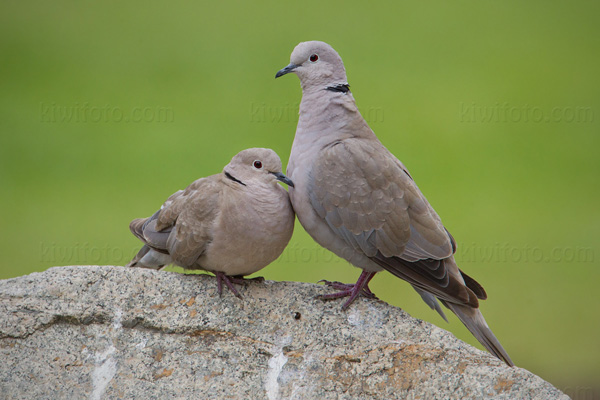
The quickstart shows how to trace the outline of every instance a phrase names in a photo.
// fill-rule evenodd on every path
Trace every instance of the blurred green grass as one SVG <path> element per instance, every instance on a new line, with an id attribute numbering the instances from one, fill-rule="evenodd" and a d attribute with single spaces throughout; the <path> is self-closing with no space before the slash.
<path id="1" fill-rule="evenodd" d="M 0 188 L 2 261 L 0 279 L 18 276 L 61 264 L 125 264 L 140 245 L 127 229 L 130 219 L 149 215 L 172 193 L 199 177 L 219 172 L 235 153 L 247 147 L 271 147 L 287 161 L 296 123 L 296 109 L 301 93 L 297 78 L 290 76 L 274 81 L 274 73 L 288 63 L 291 50 L 301 40 L 329 41 L 343 56 L 355 99 L 382 142 L 405 163 L 458 242 L 459 265 L 487 288 L 490 299 L 482 304 L 484 315 L 516 363 L 555 384 L 576 399 L 599 396 L 600 353 L 599 228 L 600 52 L 599 4 L 595 2 L 411 2 L 383 2 L 367 5 L 358 2 L 244 3 L 135 2 L 5 1 L 0 6 Z M 320 279 L 355 280 L 359 272 L 318 247 L 298 225 L 290 246 L 279 260 L 260 272 L 269 279 L 315 282 Z M 451 331 L 470 344 L 477 343 L 454 317 L 448 326 L 423 304 L 407 284 L 381 275 L 371 285 L 380 298 Z M 159 110 L 172 112 L 170 118 L 160 119 Z M 125 122 L 137 110 L 140 121 Z"/>

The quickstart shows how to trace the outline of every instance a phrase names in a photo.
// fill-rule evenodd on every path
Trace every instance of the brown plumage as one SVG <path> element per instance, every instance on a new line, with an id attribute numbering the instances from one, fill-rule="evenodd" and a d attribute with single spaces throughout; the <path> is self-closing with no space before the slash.
<path id="1" fill-rule="evenodd" d="M 385 270 L 410 283 L 428 305 L 446 318 L 437 300 L 454 312 L 480 342 L 492 353 L 510 365 L 514 364 L 489 328 L 479 310 L 479 301 L 487 297 L 482 286 L 459 269 L 454 260 L 456 243 L 417 186 L 406 168 L 378 139 L 359 112 L 348 84 L 342 60 L 332 47 L 324 42 L 301 42 L 292 52 L 290 64 L 277 73 L 276 77 L 292 72 L 299 76 L 303 92 L 298 124 L 288 165 L 287 175 L 295 182 L 295 187 L 290 189 L 290 198 L 299 220 L 306 230 L 318 243 L 364 271 L 355 285 L 328 283 L 342 291 L 322 296 L 326 298 L 350 297 L 342 307 L 347 308 L 358 295 L 373 296 L 367 285 L 376 272 Z"/>
<path id="2" fill-rule="evenodd" d="M 241 281 L 240 277 L 251 274 L 263 268 L 279 256 L 291 238 L 294 221 L 294 215 L 287 192 L 277 181 L 293 185 L 291 181 L 281 173 L 281 160 L 272 150 L 255 148 L 245 150 L 236 155 L 221 173 L 196 180 L 185 189 L 172 194 L 159 210 L 150 217 L 133 220 L 130 225 L 131 232 L 145 244 L 128 266 L 158 269 L 172 263 L 187 269 L 199 269 L 213 272 L 217 276 L 220 293 L 223 282 L 239 297 L 239 293 L 230 283 Z"/>

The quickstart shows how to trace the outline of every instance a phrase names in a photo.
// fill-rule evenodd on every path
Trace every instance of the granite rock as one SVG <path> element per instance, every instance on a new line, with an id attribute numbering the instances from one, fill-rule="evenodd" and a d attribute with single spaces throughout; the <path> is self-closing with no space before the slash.
<path id="1" fill-rule="evenodd" d="M 293 282 L 251 282 L 239 289 L 244 298 L 240 300 L 227 291 L 219 299 L 215 277 L 110 266 L 54 267 L 44 272 L 0 281 L 0 398 L 7 399 L 340 399 L 565 399 L 569 398 L 550 384 L 524 369 L 508 367 L 496 358 L 461 341 L 445 330 L 412 317 L 402 310 L 377 300 L 359 299 L 344 313 L 338 301 L 324 302 L 314 297 L 331 290 L 321 285 Z"/>

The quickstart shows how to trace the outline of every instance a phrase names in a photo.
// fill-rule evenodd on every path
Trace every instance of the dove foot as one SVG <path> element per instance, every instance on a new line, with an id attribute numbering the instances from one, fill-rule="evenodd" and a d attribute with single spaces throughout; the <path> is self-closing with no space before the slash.
<path id="1" fill-rule="evenodd" d="M 256 277 L 247 279 L 240 275 L 233 276 L 229 276 L 221 272 L 214 272 L 216 276 L 217 280 L 217 285 L 219 297 L 222 295 L 223 287 L 223 282 L 235 296 L 242 299 L 241 295 L 233 285 L 234 283 L 244 285 L 250 281 L 261 282 L 265 281 L 264 277 Z"/>
<path id="2" fill-rule="evenodd" d="M 363 271 L 359 278 L 355 284 L 346 284 L 339 282 L 333 282 L 324 280 L 320 281 L 331 287 L 341 291 L 334 293 L 320 295 L 319 298 L 325 300 L 335 299 L 343 297 L 350 297 L 342 306 L 342 309 L 346 310 L 356 298 L 361 295 L 365 297 L 375 299 L 377 298 L 371 291 L 368 286 L 369 282 L 377 272 L 371 272 Z"/>
<path id="3" fill-rule="evenodd" d="M 354 284 L 347 284 L 336 281 L 321 280 L 317 283 L 323 283 L 328 286 L 341 291 L 336 293 L 325 295 L 323 297 L 327 296 L 327 298 L 336 298 L 343 297 L 347 296 L 346 292 L 351 293 L 356 285 Z M 362 295 L 368 298 L 377 298 L 372 292 L 368 286 L 363 286 L 361 294 Z"/>
<path id="4" fill-rule="evenodd" d="M 223 291 L 223 282 L 235 296 L 242 299 L 242 297 L 235 287 L 234 288 L 233 283 L 239 283 L 239 281 L 243 279 L 239 278 L 233 277 L 228 276 L 222 272 L 215 272 L 217 280 L 218 295 L 221 296 Z"/>

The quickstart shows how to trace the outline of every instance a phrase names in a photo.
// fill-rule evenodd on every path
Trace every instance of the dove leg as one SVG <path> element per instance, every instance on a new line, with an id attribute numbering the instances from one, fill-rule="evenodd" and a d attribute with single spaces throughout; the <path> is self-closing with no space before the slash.
<path id="1" fill-rule="evenodd" d="M 219 296 L 221 296 L 223 288 L 223 282 L 235 296 L 242 299 L 241 295 L 233 285 L 234 284 L 245 284 L 249 281 L 256 281 L 260 282 L 264 281 L 264 277 L 257 277 L 249 279 L 246 279 L 241 276 L 229 276 L 221 272 L 214 272 L 216 276 L 217 280 L 217 285 Z"/>
<path id="2" fill-rule="evenodd" d="M 220 297 L 222 295 L 223 287 L 223 283 L 226 283 L 225 284 L 234 295 L 239 298 L 242 299 L 242 297 L 234 286 L 232 280 L 234 281 L 238 279 L 234 278 L 228 276 L 222 272 L 215 272 L 215 274 L 217 279 L 217 283 L 218 293 Z"/>
<path id="3" fill-rule="evenodd" d="M 346 296 L 342 293 L 346 291 L 351 291 L 356 284 L 347 284 L 336 281 L 321 280 L 317 283 L 323 283 L 330 287 L 341 291 L 342 292 L 332 294 L 326 296 L 331 296 L 327 298 L 337 298 Z M 361 294 L 368 298 L 377 298 L 372 292 L 368 286 L 364 286 Z"/>
<path id="4" fill-rule="evenodd" d="M 318 296 L 325 300 L 343 297 L 349 297 L 349 299 L 343 304 L 342 309 L 347 309 L 354 300 L 360 295 L 362 295 L 368 298 L 376 298 L 375 296 L 368 287 L 370 280 L 375 276 L 376 272 L 363 271 L 355 284 L 345 284 L 337 282 L 322 281 L 327 285 L 339 290 L 339 292 Z"/>

